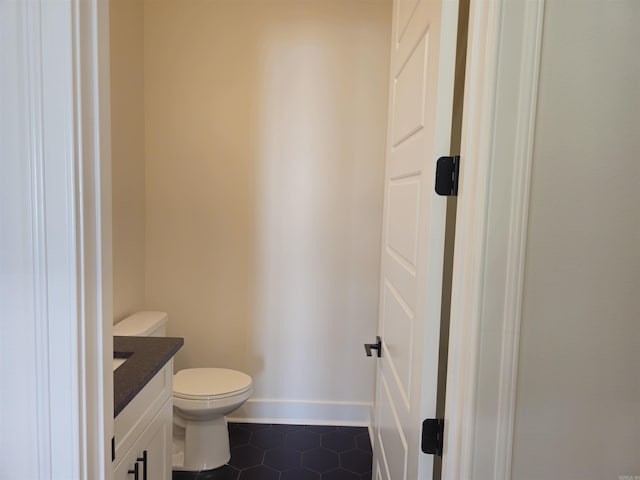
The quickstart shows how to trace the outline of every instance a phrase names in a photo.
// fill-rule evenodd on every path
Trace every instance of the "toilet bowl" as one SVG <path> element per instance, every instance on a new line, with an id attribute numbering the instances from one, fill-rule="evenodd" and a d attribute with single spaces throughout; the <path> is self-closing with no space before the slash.
<path id="1" fill-rule="evenodd" d="M 209 470 L 222 466 L 230 460 L 230 452 L 226 416 L 241 406 L 252 394 L 252 380 L 250 376 L 238 371 L 220 368 L 191 368 L 178 371 L 173 378 L 173 466 L 174 470 L 193 471 Z M 113 334 L 117 336 L 165 336 L 168 317 L 164 312 L 145 311 L 136 313 L 114 325 Z"/>
<path id="2" fill-rule="evenodd" d="M 179 371 L 173 377 L 174 432 L 174 468 L 182 470 L 193 471 L 209 470 L 223 465 L 230 460 L 230 452 L 226 416 L 241 406 L 252 394 L 252 380 L 250 376 L 237 371 L 219 368 L 193 368 Z"/>

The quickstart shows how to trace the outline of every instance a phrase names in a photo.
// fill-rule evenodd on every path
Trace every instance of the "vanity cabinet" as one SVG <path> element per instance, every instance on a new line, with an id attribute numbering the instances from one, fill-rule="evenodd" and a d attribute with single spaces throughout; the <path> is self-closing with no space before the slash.
<path id="1" fill-rule="evenodd" d="M 172 409 L 171 401 L 167 401 L 124 457 L 114 469 L 114 480 L 151 480 L 171 480 L 171 443 Z"/>
<path id="2" fill-rule="evenodd" d="M 171 480 L 172 430 L 172 419 L 173 409 L 171 393 L 172 383 L 173 361 L 169 361 L 147 384 L 119 414 L 114 420 L 114 480 Z"/>

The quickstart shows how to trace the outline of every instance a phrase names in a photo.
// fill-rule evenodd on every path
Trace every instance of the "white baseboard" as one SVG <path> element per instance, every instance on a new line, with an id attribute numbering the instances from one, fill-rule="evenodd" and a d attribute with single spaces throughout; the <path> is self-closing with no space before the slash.
<path id="1" fill-rule="evenodd" d="M 371 423 L 371 404 L 366 402 L 317 401 L 301 400 L 259 399 L 249 399 L 244 405 L 228 417 L 228 421 L 242 423 L 268 423 L 289 424 L 322 425 L 356 426 L 369 427 Z"/>

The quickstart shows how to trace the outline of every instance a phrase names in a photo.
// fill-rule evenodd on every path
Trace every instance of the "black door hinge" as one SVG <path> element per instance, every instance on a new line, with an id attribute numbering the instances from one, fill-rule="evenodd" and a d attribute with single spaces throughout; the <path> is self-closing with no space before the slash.
<path id="1" fill-rule="evenodd" d="M 422 428 L 422 441 L 421 448 L 424 453 L 442 456 L 444 427 L 444 419 L 427 419 L 423 421 Z"/>
<path id="2" fill-rule="evenodd" d="M 111 442 L 111 453 L 112 461 L 115 461 L 116 456 L 115 453 L 115 437 L 112 437 Z"/>
<path id="3" fill-rule="evenodd" d="M 458 192 L 458 186 L 460 163 L 460 155 L 457 156 L 441 157 L 437 160 L 436 169 L 436 173 L 435 190 L 438 195 L 445 196 L 457 196 Z"/>

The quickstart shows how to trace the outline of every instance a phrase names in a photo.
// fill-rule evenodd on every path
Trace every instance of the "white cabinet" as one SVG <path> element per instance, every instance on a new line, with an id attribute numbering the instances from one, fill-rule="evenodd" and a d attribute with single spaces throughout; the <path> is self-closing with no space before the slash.
<path id="1" fill-rule="evenodd" d="M 169 399 L 164 405 L 134 444 L 133 446 L 117 465 L 114 470 L 114 480 L 136 480 L 135 468 L 138 470 L 137 480 L 171 480 L 171 453 L 172 403 Z"/>
<path id="2" fill-rule="evenodd" d="M 119 413 L 114 422 L 115 452 L 114 469 L 114 480 L 171 480 L 172 430 L 172 419 L 173 409 L 171 395 L 173 363 L 171 360 L 162 370 L 158 372 L 131 402 Z"/>

